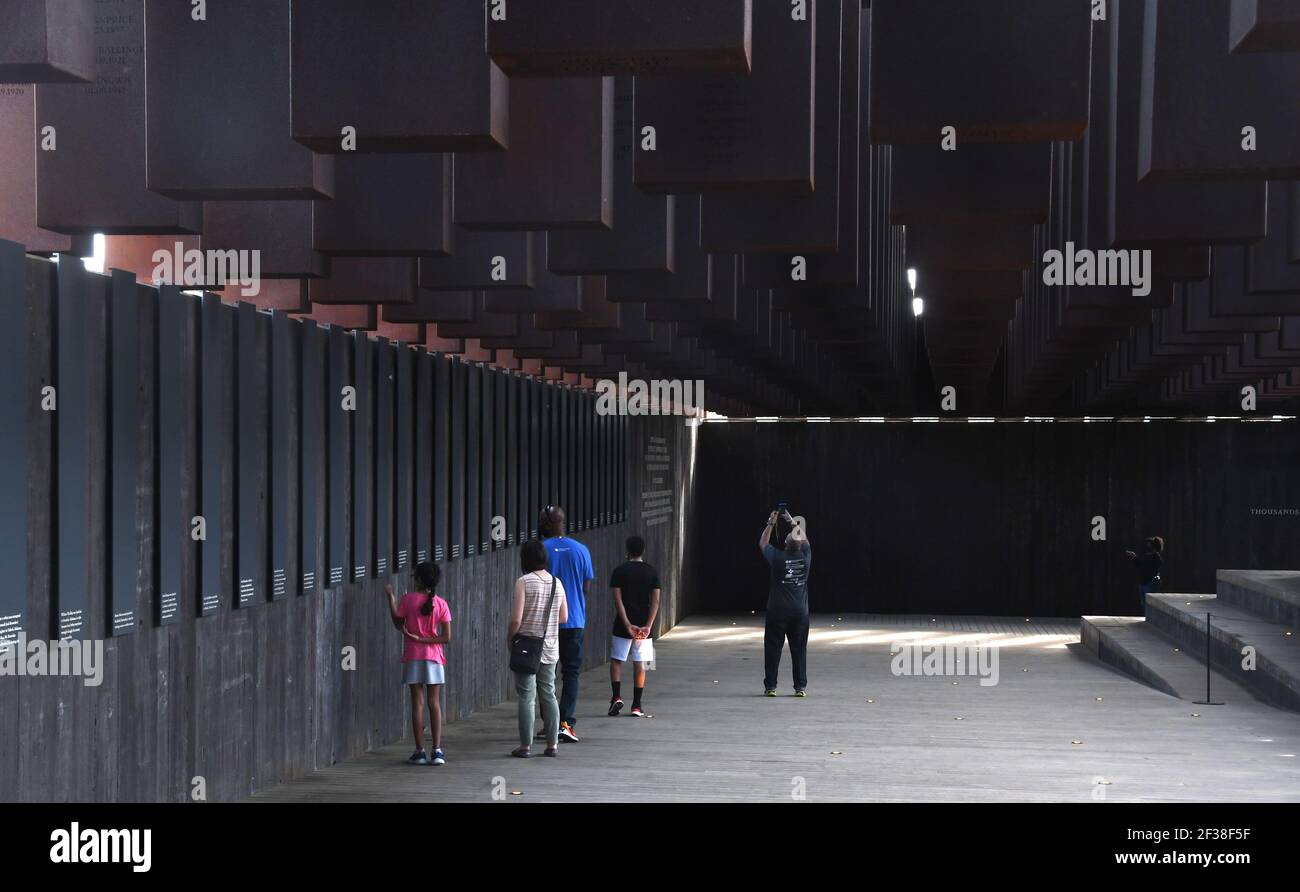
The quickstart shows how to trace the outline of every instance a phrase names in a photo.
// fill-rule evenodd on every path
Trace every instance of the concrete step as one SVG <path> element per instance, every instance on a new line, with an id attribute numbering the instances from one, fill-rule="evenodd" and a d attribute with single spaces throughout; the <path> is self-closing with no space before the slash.
<path id="1" fill-rule="evenodd" d="M 1206 647 L 1206 612 L 1211 614 L 1210 650 L 1213 666 L 1267 702 L 1300 712 L 1300 639 L 1291 630 L 1211 595 L 1170 593 L 1148 595 L 1146 616 L 1149 623 L 1181 649 L 1203 660 Z M 1253 649 L 1254 668 L 1245 668 L 1248 648 Z"/>
<path id="2" fill-rule="evenodd" d="M 1273 621 L 1292 631 L 1300 631 L 1300 570 L 1238 570 L 1218 570 L 1216 590 L 1220 600 L 1260 617 Z"/>
<path id="3" fill-rule="evenodd" d="M 1199 659 L 1164 636 L 1142 617 L 1122 616 L 1086 616 L 1081 618 L 1081 643 L 1101 660 L 1163 693 L 1188 701 L 1204 699 L 1206 687 L 1206 673 L 1203 659 Z M 1213 698 L 1226 701 L 1259 699 L 1219 671 L 1213 671 L 1211 681 Z"/>

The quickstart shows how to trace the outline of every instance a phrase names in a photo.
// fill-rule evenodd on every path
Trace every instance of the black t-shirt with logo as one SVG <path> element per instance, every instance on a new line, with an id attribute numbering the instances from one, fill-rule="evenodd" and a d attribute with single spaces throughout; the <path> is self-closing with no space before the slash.
<path id="1" fill-rule="evenodd" d="M 628 621 L 634 626 L 646 626 L 649 618 L 653 590 L 661 588 L 659 577 L 654 567 L 643 561 L 628 561 L 615 568 L 611 576 L 610 588 L 619 588 Z M 626 638 L 629 633 L 615 614 L 612 632 L 614 636 Z"/>
<path id="2" fill-rule="evenodd" d="M 811 563 L 811 547 L 805 541 L 799 551 L 793 552 L 767 545 L 762 552 L 770 565 L 770 585 L 767 610 L 808 612 L 807 582 Z"/>

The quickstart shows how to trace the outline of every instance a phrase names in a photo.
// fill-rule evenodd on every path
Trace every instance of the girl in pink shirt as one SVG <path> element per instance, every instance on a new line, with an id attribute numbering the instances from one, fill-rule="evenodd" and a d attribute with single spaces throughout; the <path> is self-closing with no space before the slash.
<path id="1" fill-rule="evenodd" d="M 415 567 L 414 576 L 417 591 L 407 592 L 398 603 L 391 584 L 385 587 L 394 626 L 403 632 L 403 683 L 409 686 L 411 701 L 411 717 L 416 749 L 408 761 L 420 765 L 444 765 L 445 758 L 441 745 L 441 688 L 445 681 L 445 662 L 444 645 L 451 642 L 451 614 L 447 602 L 435 593 L 441 574 L 439 566 L 428 562 L 422 562 Z M 424 708 L 427 700 L 434 753 L 431 761 L 423 746 Z"/>

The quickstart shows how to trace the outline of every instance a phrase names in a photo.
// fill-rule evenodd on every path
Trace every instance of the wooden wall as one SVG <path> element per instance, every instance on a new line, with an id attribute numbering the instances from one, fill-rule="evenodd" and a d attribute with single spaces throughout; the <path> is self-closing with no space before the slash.
<path id="1" fill-rule="evenodd" d="M 90 523 L 87 638 L 104 640 L 103 684 L 88 688 L 80 677 L 0 677 L 0 801 L 186 801 L 195 777 L 203 777 L 208 801 L 227 801 L 408 736 L 407 694 L 400 683 L 400 637 L 388 620 L 383 576 L 271 601 L 268 591 L 242 610 L 228 597 L 212 616 L 197 616 L 198 563 L 192 548 L 185 549 L 179 621 L 168 626 L 157 623 L 157 515 L 153 489 L 159 456 L 155 426 L 157 341 L 153 314 L 141 312 L 138 356 L 142 413 L 138 430 L 139 524 L 135 629 L 108 638 L 107 562 L 109 531 L 103 522 Z M 7 309 L 24 308 L 28 373 L 26 630 L 30 638 L 49 638 L 55 623 L 52 572 L 56 560 L 54 414 L 40 409 L 39 388 L 55 380 L 55 266 L 47 261 L 23 257 L 27 291 L 0 295 Z M 505 614 L 518 568 L 518 545 L 444 562 L 443 592 L 455 617 L 445 693 L 446 713 L 451 721 L 513 695 L 504 646 Z M 622 559 L 625 536 L 641 532 L 665 580 L 662 630 L 681 619 L 680 525 L 641 526 L 641 455 L 648 434 L 666 437 L 677 455 L 685 455 L 687 431 L 679 419 L 628 419 L 625 464 L 627 520 L 574 533 L 592 549 L 598 578 L 588 608 L 587 666 L 605 661 L 613 609 L 606 586 L 610 571 Z M 91 411 L 89 425 L 91 518 L 103 518 L 112 467 L 106 445 L 109 411 Z M 232 488 L 238 483 L 229 450 L 221 471 L 222 593 L 236 591 Z M 89 324 L 85 360 L 97 369 L 109 358 L 105 302 L 90 298 L 82 309 Z M 182 497 L 189 517 L 199 477 L 196 412 L 184 412 L 186 456 L 182 466 Z M 258 579 L 268 579 L 266 466 L 258 470 Z M 184 337 L 183 378 L 194 378 L 196 322 Z M 239 357 L 266 376 L 270 340 L 260 338 L 257 350 Z M 91 407 L 105 408 L 108 381 L 90 376 Z M 683 461 L 675 461 L 670 483 L 684 512 Z M 355 670 L 343 669 L 344 648 L 355 648 Z M 409 567 L 397 577 L 399 593 L 409 584 Z M 296 555 L 290 562 L 290 579 L 302 575 Z M 3 568 L 9 585 L 21 568 Z M 323 539 L 324 521 L 312 534 Z"/>
<path id="2" fill-rule="evenodd" d="M 701 426 L 691 540 L 694 547 L 690 578 L 702 596 L 691 612 L 762 611 L 766 597 L 765 568 L 756 547 L 767 514 L 780 499 L 805 518 L 815 557 L 809 581 L 813 611 L 1059 616 L 1137 613 L 1136 578 L 1122 552 L 1154 534 L 1167 538 L 1165 591 L 1213 592 L 1216 568 L 1293 568 L 1300 565 L 1300 426 L 1295 422 L 1136 422 L 1118 423 L 709 423 Z M 1092 540 L 1091 518 L 1105 516 L 1107 541 Z M 1260 513 L 1260 509 L 1289 509 L 1289 513 Z"/>

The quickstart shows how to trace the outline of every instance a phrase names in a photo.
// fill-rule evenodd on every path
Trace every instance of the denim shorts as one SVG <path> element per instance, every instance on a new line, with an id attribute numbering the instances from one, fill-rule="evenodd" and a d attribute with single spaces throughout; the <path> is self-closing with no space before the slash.
<path id="1" fill-rule="evenodd" d="M 412 660 L 404 663 L 402 684 L 416 684 L 428 685 L 445 683 L 445 668 L 443 664 L 428 660 Z"/>

